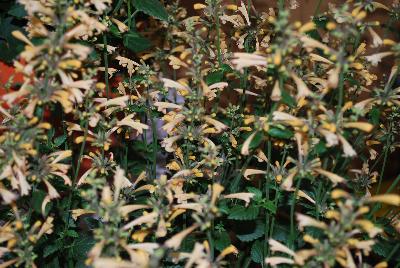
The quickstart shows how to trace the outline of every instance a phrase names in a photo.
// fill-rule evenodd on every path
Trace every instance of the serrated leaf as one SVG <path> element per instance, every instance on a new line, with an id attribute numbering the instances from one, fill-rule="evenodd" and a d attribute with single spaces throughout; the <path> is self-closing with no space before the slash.
<path id="1" fill-rule="evenodd" d="M 277 207 L 275 205 L 273 201 L 269 200 L 263 200 L 262 204 L 261 205 L 262 207 L 271 212 L 275 214 L 276 212 Z"/>
<path id="2" fill-rule="evenodd" d="M 168 14 L 165 8 L 161 2 L 157 0 L 133 0 L 133 4 L 136 9 L 161 20 L 167 21 L 168 19 Z"/>
<path id="3" fill-rule="evenodd" d="M 130 32 L 125 34 L 123 38 L 123 43 L 125 47 L 132 51 L 136 53 L 141 52 L 151 47 L 151 42 L 146 38 L 142 36 L 139 33 L 132 31 Z"/>
<path id="4" fill-rule="evenodd" d="M 246 188 L 248 192 L 253 193 L 254 195 L 253 199 L 257 201 L 258 200 L 260 200 L 262 198 L 262 194 L 261 190 L 257 189 L 259 188 L 251 187 L 250 186 Z"/>
<path id="5" fill-rule="evenodd" d="M 55 240 L 54 244 L 51 244 L 45 247 L 43 251 L 43 256 L 46 257 L 52 254 L 62 248 L 63 244 L 60 240 Z"/>
<path id="6" fill-rule="evenodd" d="M 380 112 L 378 108 L 374 107 L 373 107 L 370 112 L 371 123 L 375 125 L 378 125 L 379 124 Z"/>
<path id="7" fill-rule="evenodd" d="M 263 245 L 261 241 L 259 239 L 252 244 L 251 251 L 251 258 L 253 262 L 258 263 L 262 263 L 263 261 Z"/>
<path id="8" fill-rule="evenodd" d="M 293 132 L 287 129 L 282 129 L 273 127 L 268 130 L 268 134 L 273 137 L 281 139 L 288 139 L 292 137 L 293 136 Z"/>
<path id="9" fill-rule="evenodd" d="M 218 203 L 218 211 L 222 213 L 223 214 L 229 214 L 229 209 L 227 205 L 226 199 L 222 200 Z"/>
<path id="10" fill-rule="evenodd" d="M 76 231 L 72 230 L 68 230 L 66 233 L 67 237 L 68 236 L 76 238 L 80 236 L 79 235 Z"/>
<path id="11" fill-rule="evenodd" d="M 254 206 L 245 207 L 241 206 L 236 206 L 232 208 L 229 213 L 228 219 L 237 220 L 253 220 L 257 218 L 259 212 L 259 208 Z"/>
<path id="12" fill-rule="evenodd" d="M 205 80 L 207 84 L 208 85 L 215 84 L 213 83 L 221 82 L 223 78 L 224 71 L 220 70 L 218 71 L 217 71 L 210 73 L 206 76 Z"/>
<path id="13" fill-rule="evenodd" d="M 215 248 L 220 251 L 221 251 L 230 245 L 231 243 L 229 235 L 227 232 L 216 232 L 215 235 Z"/>
<path id="14" fill-rule="evenodd" d="M 74 244 L 70 247 L 70 252 L 73 258 L 77 260 L 86 258 L 89 251 L 93 246 L 95 243 L 95 239 L 88 235 L 81 235 L 80 237 L 75 240 Z"/>
<path id="15" fill-rule="evenodd" d="M 254 231 L 252 233 L 246 234 L 237 235 L 237 238 L 242 241 L 245 242 L 253 241 L 254 240 L 259 238 L 264 235 L 264 224 L 261 222 L 257 222 L 257 224 Z"/>

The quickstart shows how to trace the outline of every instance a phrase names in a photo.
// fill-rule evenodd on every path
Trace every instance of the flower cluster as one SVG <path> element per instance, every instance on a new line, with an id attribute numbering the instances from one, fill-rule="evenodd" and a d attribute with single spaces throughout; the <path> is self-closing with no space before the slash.
<path id="1" fill-rule="evenodd" d="M 302 7 L 301 1 L 277 1 L 276 6 L 262 8 L 254 1 L 239 1 L 236 5 L 220 0 L 207 0 L 186 7 L 184 1 L 134 0 L 18 0 L 18 5 L 25 9 L 27 26 L 11 34 L 26 46 L 14 63 L 16 70 L 23 75 L 23 83 L 1 96 L 0 159 L 0 267 L 230 267 L 234 265 L 271 267 L 385 267 L 400 262 L 399 176 L 391 181 L 388 161 L 396 155 L 400 142 L 400 92 L 399 77 L 400 49 L 395 37 L 389 39 L 393 26 L 400 21 L 400 4 L 394 0 L 391 7 L 375 1 L 350 0 L 339 6 L 330 1 L 328 12 L 319 12 L 321 0 L 312 18 L 307 22 L 293 21 L 291 10 Z M 371 19 L 378 13 L 389 22 Z"/>

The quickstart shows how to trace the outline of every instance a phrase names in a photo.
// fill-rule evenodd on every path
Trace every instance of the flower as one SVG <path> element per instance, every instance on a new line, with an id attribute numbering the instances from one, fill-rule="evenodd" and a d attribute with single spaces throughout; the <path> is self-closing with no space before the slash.
<path id="1" fill-rule="evenodd" d="M 232 62 L 237 70 L 241 70 L 244 68 L 254 66 L 266 66 L 267 64 L 267 59 L 263 56 L 255 54 L 245 53 L 240 53 L 238 52 L 233 54 L 233 57 Z"/>
<path id="2" fill-rule="evenodd" d="M 190 227 L 176 234 L 166 241 L 165 241 L 164 245 L 169 248 L 176 250 L 180 247 L 181 244 L 183 239 L 189 234 L 199 227 L 199 226 L 195 224 Z"/>

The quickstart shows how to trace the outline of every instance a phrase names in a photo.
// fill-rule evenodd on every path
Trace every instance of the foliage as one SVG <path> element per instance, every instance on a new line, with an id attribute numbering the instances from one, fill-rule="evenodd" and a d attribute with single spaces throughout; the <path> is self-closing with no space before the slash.
<path id="1" fill-rule="evenodd" d="M 292 21 L 291 9 L 299 8 L 297 1 L 277 1 L 276 5 L 264 10 L 251 0 L 234 5 L 220 0 L 206 0 L 187 8 L 185 1 L 168 0 L 2 0 L 0 18 L 0 59 L 14 64 L 15 70 L 23 76 L 24 83 L 7 85 L 7 92 L 0 99 L 1 126 L 0 131 L 0 267 L 271 267 L 396 267 L 400 261 L 399 177 L 385 180 L 387 169 L 399 146 L 400 88 L 398 84 L 400 55 L 396 26 L 400 18 L 400 5 L 397 0 L 389 5 L 371 1 L 347 1 L 341 6 L 330 0 L 329 11 L 323 12 L 316 6 L 315 15 L 306 22 Z M 381 22 L 373 20 L 376 13 L 383 14 Z"/>

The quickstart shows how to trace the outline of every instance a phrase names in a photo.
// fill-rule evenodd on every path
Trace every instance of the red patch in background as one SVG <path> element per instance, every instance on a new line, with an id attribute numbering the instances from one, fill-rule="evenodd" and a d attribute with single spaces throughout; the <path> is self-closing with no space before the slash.
<path id="1" fill-rule="evenodd" d="M 12 66 L 10 66 L 0 61 L 0 96 L 4 95 L 6 93 L 5 84 L 7 84 L 8 83 L 11 76 L 14 76 L 12 82 L 12 84 L 18 83 L 22 83 L 23 81 L 23 77 L 21 73 L 16 73 L 14 67 Z"/>

